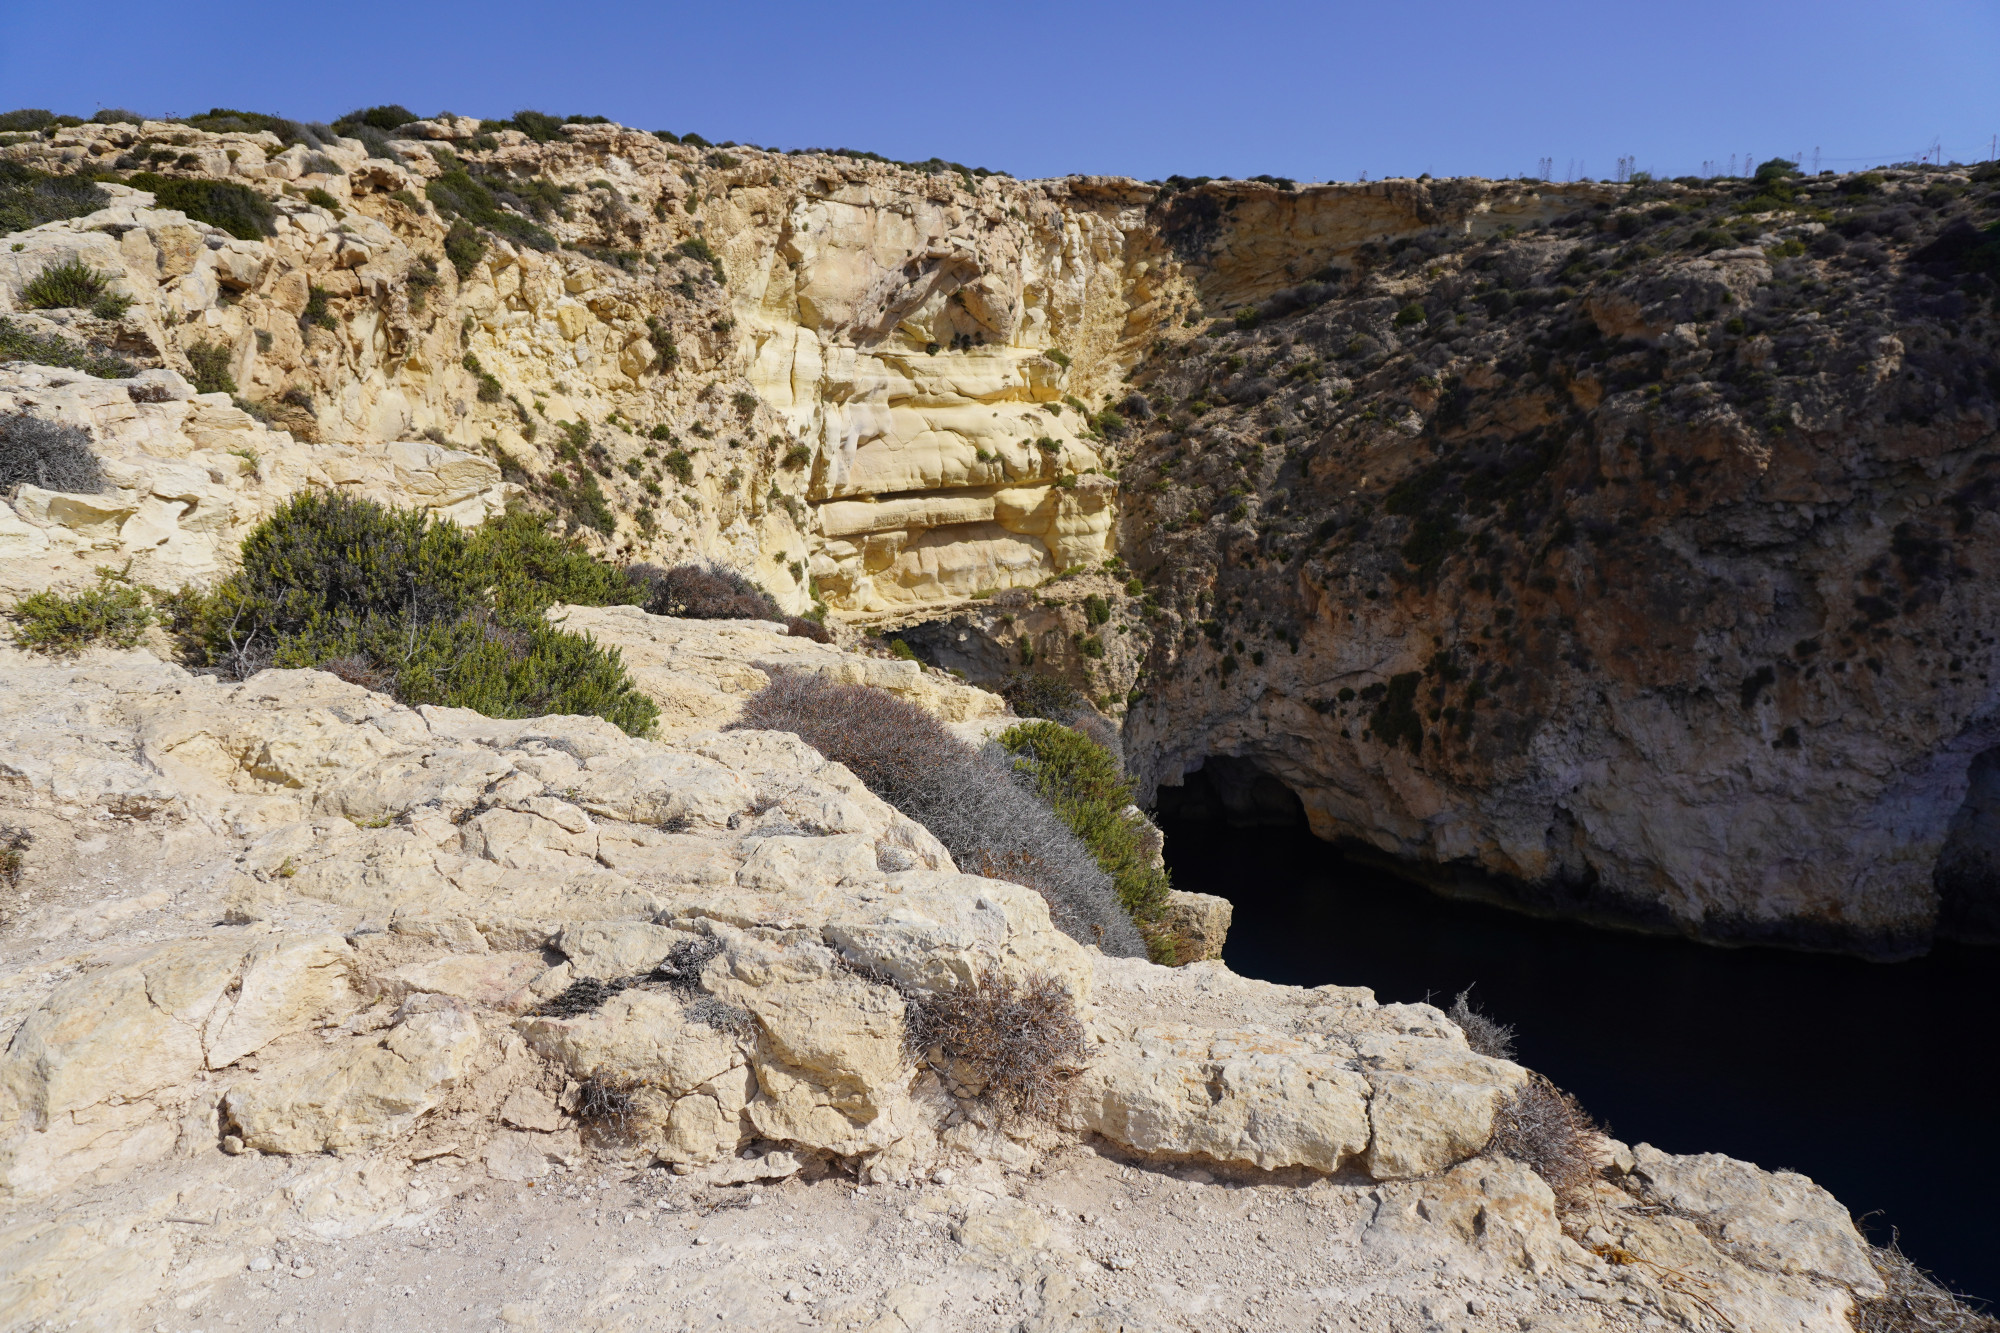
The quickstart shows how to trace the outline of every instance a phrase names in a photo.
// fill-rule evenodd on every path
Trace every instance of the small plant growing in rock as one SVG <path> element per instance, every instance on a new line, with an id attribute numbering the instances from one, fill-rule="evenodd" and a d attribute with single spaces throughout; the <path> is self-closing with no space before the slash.
<path id="1" fill-rule="evenodd" d="M 25 482 L 52 491 L 95 494 L 106 488 L 101 468 L 84 430 L 23 411 L 0 414 L 0 492 Z"/>
<path id="2" fill-rule="evenodd" d="M 190 378 L 197 393 L 237 393 L 237 386 L 230 369 L 231 351 L 226 345 L 203 340 L 184 349 L 190 366 Z"/>
<path id="3" fill-rule="evenodd" d="M 1449 1018 L 1464 1032 L 1471 1048 L 1479 1054 L 1502 1060 L 1513 1060 L 1515 1052 L 1515 1028 L 1511 1025 L 1498 1022 L 1470 1003 L 1471 987 L 1457 994 L 1451 1009 L 1447 1011 Z"/>
<path id="4" fill-rule="evenodd" d="M 899 987 L 905 999 L 905 1042 L 912 1057 L 930 1063 L 957 1096 L 985 1096 L 1009 1115 L 1052 1119 L 1064 1109 L 1070 1085 L 1084 1065 L 1084 1034 L 1071 994 L 1052 978 L 1037 976 L 1021 982 L 998 975 L 945 991 L 921 991 Z"/>
<path id="5" fill-rule="evenodd" d="M 87 308 L 101 318 L 114 319 L 121 317 L 132 303 L 131 299 L 108 291 L 109 277 L 79 260 L 72 258 L 44 268 L 21 289 L 22 303 L 29 309 Z"/>
<path id="6" fill-rule="evenodd" d="M 26 851 L 33 844 L 34 836 L 29 830 L 14 826 L 0 825 L 0 882 L 10 889 L 18 888 L 26 868 Z"/>
<path id="7" fill-rule="evenodd" d="M 1886 1288 L 1882 1296 L 1856 1298 L 1851 1318 L 1856 1333 L 2000 1333 L 2000 1321 L 1953 1292 L 1902 1254 L 1897 1238 L 1892 1237 L 1889 1245 L 1871 1247 L 1871 1259 Z"/>
<path id="8" fill-rule="evenodd" d="M 1504 1104 L 1495 1118 L 1493 1134 L 1486 1151 L 1507 1157 L 1530 1167 L 1550 1186 L 1561 1214 L 1572 1215 L 1587 1207 L 1602 1166 L 1599 1145 L 1601 1130 L 1573 1097 L 1539 1074 L 1530 1073 L 1527 1082 Z"/>
<path id="9" fill-rule="evenodd" d="M 142 593 L 117 572 L 100 567 L 96 586 L 68 596 L 50 590 L 22 599 L 7 613 L 15 622 L 13 641 L 23 649 L 58 656 L 72 656 L 87 648 L 104 642 L 125 650 L 135 646 L 154 616 Z"/>

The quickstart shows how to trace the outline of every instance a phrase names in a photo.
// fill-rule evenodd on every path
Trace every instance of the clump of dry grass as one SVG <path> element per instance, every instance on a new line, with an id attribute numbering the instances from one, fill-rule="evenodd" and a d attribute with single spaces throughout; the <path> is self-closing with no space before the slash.
<path id="1" fill-rule="evenodd" d="M 1053 1119 L 1062 1109 L 1072 1082 L 1083 1065 L 1084 1035 L 1071 994 L 1057 981 L 1044 975 L 1019 984 L 1006 977 L 991 977 L 947 991 L 928 992 L 898 986 L 906 1002 L 906 1043 L 914 1057 L 928 1062 L 950 1081 L 986 1097 L 1010 1115 Z"/>
<path id="2" fill-rule="evenodd" d="M 1486 1151 L 1511 1158 L 1530 1167 L 1551 1187 L 1560 1214 L 1573 1214 L 1590 1205 L 1593 1185 L 1603 1166 L 1599 1144 L 1603 1131 L 1573 1097 L 1539 1074 L 1530 1073 L 1528 1081 L 1505 1104 L 1495 1118 L 1494 1131 Z"/>
<path id="3" fill-rule="evenodd" d="M 614 1079 L 600 1072 L 594 1072 L 580 1083 L 576 1096 L 574 1115 L 578 1120 L 602 1133 L 615 1135 L 624 1133 L 635 1108 L 635 1100 L 632 1094 L 634 1084 Z"/>
<path id="4" fill-rule="evenodd" d="M 1873 1248 L 1872 1259 L 1888 1290 L 1881 1297 L 1856 1299 L 1852 1318 L 1856 1333 L 2000 1333 L 2000 1320 L 1955 1294 L 1907 1258 L 1893 1237 L 1889 1245 Z"/>
<path id="5" fill-rule="evenodd" d="M 1501 1023 L 1472 1005 L 1470 1001 L 1471 988 L 1467 987 L 1457 995 L 1447 1016 L 1464 1032 L 1472 1049 L 1479 1054 L 1498 1059 L 1512 1060 L 1515 1053 L 1514 1039 L 1516 1030 L 1513 1025 Z"/>

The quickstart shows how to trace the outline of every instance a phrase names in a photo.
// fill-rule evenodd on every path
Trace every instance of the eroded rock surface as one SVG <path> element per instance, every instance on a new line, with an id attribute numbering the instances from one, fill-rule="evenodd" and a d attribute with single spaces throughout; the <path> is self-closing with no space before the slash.
<path id="1" fill-rule="evenodd" d="M 10 1325 L 63 1316 L 114 1329 L 170 1304 L 221 1308 L 264 1290 L 250 1256 L 370 1248 L 383 1228 L 454 1226 L 501 1192 L 611 1168 L 639 1190 L 643 1232 L 665 1241 L 701 1190 L 769 1189 L 828 1220 L 855 1215 L 844 1179 L 908 1199 L 910 1253 L 950 1246 L 944 1267 L 896 1286 L 880 1271 L 851 1290 L 914 1327 L 985 1327 L 952 1303 L 981 1290 L 998 1326 L 1114 1309 L 1126 1327 L 1170 1327 L 1183 1314 L 1119 1280 L 1127 1252 L 1182 1225 L 1163 1213 L 1115 1244 L 1008 1197 L 1010 1180 L 1105 1182 L 1087 1142 L 1156 1184 L 1228 1178 L 1344 1217 L 1359 1249 L 1327 1252 L 1334 1272 L 1374 1264 L 1380 1312 L 1405 1299 L 1412 1265 L 1441 1260 L 1502 1307 L 1566 1300 L 1564 1282 L 1619 1280 L 1617 1265 L 1563 1237 L 1546 1187 L 1522 1167 L 1481 1157 L 1497 1111 L 1526 1071 L 1476 1054 L 1440 1012 L 1334 986 L 1305 991 L 1243 980 L 1215 961 L 1171 969 L 1103 956 L 1054 931 L 1041 898 L 1015 884 L 959 874 L 936 840 L 787 733 L 691 731 L 667 741 L 636 741 L 596 718 L 495 720 L 456 710 L 404 708 L 322 672 L 273 671 L 230 685 L 133 653 L 58 665 L 10 655 L 0 725 L 6 816 L 37 834 L 28 887 L 0 947 L 0 1183 L 10 1204 L 12 1266 L 0 1305 Z M 1720 1229 L 1683 1234 L 1636 1213 L 1616 1243 L 1635 1253 L 1705 1244 L 1747 1295 L 1835 1318 L 1871 1273 L 1845 1212 L 1808 1181 L 1717 1158 L 1674 1159 L 1641 1147 L 1630 1158 L 1631 1191 L 1604 1184 L 1605 1207 L 1624 1217 L 1646 1197 Z M 907 1007 L 979 979 L 1052 980 L 1085 1022 L 1087 1055 L 1058 1124 L 1014 1120 L 907 1049 Z M 608 1260 L 560 1295 L 608 1318 L 630 1282 Z M 739 1273 L 800 1274 L 807 1249 L 750 1259 Z M 653 1286 L 675 1309 L 697 1295 Z"/>

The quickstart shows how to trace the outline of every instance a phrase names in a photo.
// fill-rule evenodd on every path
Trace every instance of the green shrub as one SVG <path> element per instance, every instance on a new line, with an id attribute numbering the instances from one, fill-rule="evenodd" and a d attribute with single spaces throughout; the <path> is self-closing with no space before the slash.
<path id="1" fill-rule="evenodd" d="M 1398 327 L 1406 327 L 1427 321 L 1427 313 L 1421 304 L 1413 301 L 1407 304 L 1398 311 L 1394 319 L 1394 324 Z"/>
<path id="2" fill-rule="evenodd" d="M 694 472 L 691 456 L 682 449 L 676 448 L 669 451 L 662 460 L 663 466 L 683 485 L 693 484 Z"/>
<path id="3" fill-rule="evenodd" d="M 204 341 L 188 346 L 185 351 L 191 370 L 191 381 L 197 393 L 237 393 L 237 386 L 230 371 L 231 351 L 226 345 Z"/>
<path id="4" fill-rule="evenodd" d="M 58 118 L 52 111 L 45 109 L 18 109 L 0 113 L 0 132 L 29 132 L 42 130 L 54 124 Z"/>
<path id="5" fill-rule="evenodd" d="M 447 233 L 443 246 L 446 257 L 461 280 L 467 278 L 483 257 L 487 248 L 486 241 L 475 227 L 462 219 L 453 222 Z"/>
<path id="6" fill-rule="evenodd" d="M 1044 351 L 1043 356 L 1067 371 L 1071 367 L 1072 361 L 1068 355 L 1059 349 L 1051 348 Z"/>
<path id="7" fill-rule="evenodd" d="M 915 653 L 904 639 L 899 637 L 891 640 L 888 646 L 891 655 L 894 659 L 912 661 L 917 660 Z"/>
<path id="8" fill-rule="evenodd" d="M 1102 596 L 1093 594 L 1086 597 L 1083 604 L 1088 623 L 1094 626 L 1107 623 L 1110 617 L 1110 609 L 1108 601 Z"/>
<path id="9" fill-rule="evenodd" d="M 109 206 L 111 197 L 93 181 L 77 176 L 62 177 L 52 176 L 11 161 L 0 161 L 0 234 L 25 230 L 48 222 L 83 216 Z"/>
<path id="10" fill-rule="evenodd" d="M 671 370 L 677 363 L 679 358 L 678 350 L 670 328 L 656 317 L 649 316 L 646 321 L 649 330 L 648 339 L 660 359 L 661 371 Z"/>
<path id="11" fill-rule="evenodd" d="M 323 187 L 313 186 L 304 191 L 301 197 L 310 204 L 334 213 L 337 217 L 344 216 L 344 210 L 338 199 Z"/>
<path id="12" fill-rule="evenodd" d="M 0 317 L 0 362 L 23 361 L 52 367 L 77 370 L 99 378 L 125 378 L 139 373 L 137 367 L 121 356 L 99 345 L 76 343 L 57 335 L 39 336 L 4 318 Z"/>
<path id="13" fill-rule="evenodd" d="M 545 517 L 516 512 L 491 521 L 470 533 L 466 550 L 477 580 L 484 586 L 497 613 L 514 623 L 537 618 L 552 605 L 635 605 L 643 603 L 646 590 L 622 571 L 591 556 L 576 543 L 550 533 Z"/>
<path id="14" fill-rule="evenodd" d="M 307 303 L 299 318 L 300 328 L 315 327 L 337 329 L 337 321 L 329 311 L 329 294 L 324 288 L 310 284 Z"/>
<path id="15" fill-rule="evenodd" d="M 813 455 L 812 447 L 803 443 L 793 443 L 784 454 L 781 465 L 788 469 L 802 468 L 811 462 Z"/>
<path id="16" fill-rule="evenodd" d="M 90 308 L 107 294 L 108 277 L 79 260 L 72 258 L 45 267 L 21 289 L 21 298 L 28 309 Z"/>
<path id="17" fill-rule="evenodd" d="M 557 138 L 563 121 L 558 117 L 531 110 L 520 110 L 511 119 L 502 121 L 482 121 L 481 130 L 492 131 L 507 129 L 519 130 L 537 143 L 547 143 Z"/>
<path id="18" fill-rule="evenodd" d="M 504 389 L 497 377 L 486 371 L 473 353 L 469 351 L 462 357 L 462 367 L 474 375 L 478 385 L 476 395 L 480 402 L 497 403 L 504 398 Z"/>
<path id="19" fill-rule="evenodd" d="M 425 195 L 444 215 L 493 232 L 540 251 L 553 251 L 557 246 L 555 238 L 531 219 L 519 213 L 503 209 L 486 182 L 475 179 L 461 167 L 453 167 L 425 186 Z M 461 272 L 461 276 L 470 269 L 468 264 Z"/>
<path id="20" fill-rule="evenodd" d="M 696 236 L 683 241 L 676 247 L 679 253 L 709 265 L 717 282 L 726 285 L 727 276 L 721 260 L 704 237 Z"/>
<path id="21" fill-rule="evenodd" d="M 179 210 L 192 219 L 215 225 L 238 239 L 256 240 L 276 234 L 275 211 L 270 201 L 253 189 L 237 183 L 214 180 L 166 178 L 150 172 L 138 172 L 127 178 L 128 185 L 153 193 L 158 208 Z"/>
<path id="22" fill-rule="evenodd" d="M 350 112 L 333 122 L 332 128 L 342 134 L 350 136 L 357 127 L 366 127 L 387 132 L 416 121 L 419 117 L 405 107 L 398 104 L 386 104 Z"/>
<path id="23" fill-rule="evenodd" d="M 1165 871 L 1152 865 L 1141 841 L 1141 827 L 1122 812 L 1132 804 L 1133 790 L 1113 752 L 1070 727 L 1038 719 L 1011 727 L 997 738 L 1001 747 L 1015 758 L 1017 768 L 1032 778 L 1035 790 L 1090 850 L 1099 865 L 1111 878 L 1120 903 L 1144 931 L 1163 911 L 1171 884 Z"/>
<path id="24" fill-rule="evenodd" d="M 531 516 L 512 516 L 471 534 L 413 511 L 394 510 L 336 493 L 306 492 L 293 499 L 245 539 L 239 571 L 211 594 L 181 594 L 171 613 L 192 657 L 242 677 L 266 666 L 322 666 L 372 686 L 387 683 L 401 701 L 470 708 L 500 718 L 571 712 L 601 715 L 635 736 L 650 731 L 658 711 L 631 683 L 616 652 L 546 624 L 540 614 L 556 601 L 597 604 L 637 600 L 627 579 L 550 534 Z"/>
<path id="25" fill-rule="evenodd" d="M 97 586 L 68 597 L 50 590 L 22 599 L 7 613 L 15 622 L 13 637 L 16 644 L 27 650 L 62 656 L 74 655 L 89 646 L 107 642 L 119 648 L 133 648 L 154 616 L 140 590 L 115 571 L 100 566 Z"/>

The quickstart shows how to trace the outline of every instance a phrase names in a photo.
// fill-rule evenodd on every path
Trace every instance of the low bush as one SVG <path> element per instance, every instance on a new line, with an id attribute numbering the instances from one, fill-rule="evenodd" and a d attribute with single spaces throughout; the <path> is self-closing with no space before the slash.
<path id="1" fill-rule="evenodd" d="M 1141 840 L 1141 826 L 1123 813 L 1133 802 L 1133 790 L 1115 753 L 1074 729 L 1045 719 L 1016 724 L 1001 734 L 997 744 L 1013 757 L 1017 768 L 1031 779 L 1036 792 L 1089 849 L 1099 867 L 1110 877 L 1120 905 L 1143 928 L 1161 915 L 1171 885 L 1165 870 L 1154 865 Z"/>
<path id="2" fill-rule="evenodd" d="M 651 614 L 683 618 L 784 620 L 784 615 L 767 593 L 735 570 L 712 564 L 685 564 L 666 569 L 646 564 L 632 566 L 629 574 L 645 591 L 644 607 Z"/>
<path id="3" fill-rule="evenodd" d="M 829 644 L 833 642 L 833 635 L 822 623 L 806 617 L 795 616 L 786 618 L 786 631 L 788 636 L 806 638 L 821 644 Z"/>
<path id="4" fill-rule="evenodd" d="M 425 186 L 426 197 L 448 218 L 457 219 L 541 251 L 552 251 L 557 248 L 556 238 L 524 214 L 532 210 L 524 204 L 518 213 L 502 207 L 488 181 L 474 178 L 462 168 L 453 167 Z"/>
<path id="5" fill-rule="evenodd" d="M 81 428 L 21 411 L 0 414 L 0 492 L 24 483 L 56 492 L 94 494 L 105 490 L 105 478 L 86 433 Z"/>
<path id="6" fill-rule="evenodd" d="M 939 992 L 896 986 L 905 1000 L 905 1043 L 911 1058 L 930 1063 L 959 1092 L 986 1097 L 1010 1115 L 1055 1119 L 1064 1107 L 1071 1084 L 1085 1064 L 1084 1031 L 1070 993 L 1054 979 L 1039 976 L 1019 984 L 1001 975 Z"/>
<path id="7" fill-rule="evenodd" d="M 1502 1107 L 1495 1118 L 1493 1134 L 1486 1151 L 1512 1159 L 1530 1167 L 1549 1185 L 1561 1214 L 1573 1214 L 1587 1207 L 1601 1167 L 1598 1144 L 1600 1129 L 1571 1095 L 1561 1090 L 1543 1076 L 1531 1073 L 1526 1083 Z"/>
<path id="8" fill-rule="evenodd" d="M 49 222 L 83 216 L 109 206 L 110 196 L 89 178 L 74 176 L 52 176 L 11 161 L 0 161 L 0 234 L 24 230 Z"/>
<path id="9" fill-rule="evenodd" d="M 47 590 L 22 599 L 7 613 L 14 622 L 13 639 L 17 646 L 31 651 L 60 656 L 72 656 L 86 648 L 107 643 L 126 650 L 135 646 L 154 616 L 142 592 L 118 573 L 100 566 L 96 586 L 70 596 Z"/>
<path id="10" fill-rule="evenodd" d="M 28 309 L 87 308 L 106 295 L 107 277 L 78 259 L 72 258 L 45 267 L 21 289 L 21 299 Z"/>
<path id="11" fill-rule="evenodd" d="M 1497 1021 L 1471 1004 L 1469 987 L 1457 995 L 1447 1015 L 1464 1033 L 1472 1049 L 1479 1054 L 1502 1060 L 1513 1060 L 1515 1051 L 1515 1027 Z"/>
<path id="12" fill-rule="evenodd" d="M 77 343 L 56 335 L 38 335 L 0 316 L 0 362 L 23 361 L 46 366 L 76 370 L 100 378 L 123 378 L 138 374 L 138 368 L 123 357 L 100 345 Z"/>
<path id="13" fill-rule="evenodd" d="M 650 732 L 658 709 L 630 683 L 617 652 L 547 624 L 540 613 L 556 601 L 603 603 L 630 600 L 630 589 L 618 573 L 559 541 L 528 516 L 513 516 L 472 534 L 412 511 L 398 511 L 335 493 L 306 492 L 293 499 L 245 539 L 240 570 L 210 595 L 182 594 L 170 612 L 192 660 L 240 678 L 266 667 L 340 666 L 347 678 L 389 682 L 402 702 L 467 707 L 499 718 L 575 712 L 605 717 L 632 735 Z"/>
<path id="14" fill-rule="evenodd" d="M 401 104 L 385 104 L 361 109 L 348 113 L 333 123 L 332 128 L 344 135 L 351 135 L 356 128 L 365 127 L 385 132 L 395 130 L 420 118 Z"/>
<path id="15" fill-rule="evenodd" d="M 216 180 L 166 178 L 150 172 L 138 172 L 127 178 L 127 185 L 153 193 L 157 208 L 179 210 L 189 217 L 219 227 L 238 239 L 257 240 L 276 234 L 275 211 L 270 201 L 253 189 L 237 183 Z"/>
<path id="16" fill-rule="evenodd" d="M 29 109 L 23 108 L 0 113 L 0 132 L 29 132 L 42 130 L 56 123 L 58 117 L 52 111 L 45 109 Z"/>
<path id="17" fill-rule="evenodd" d="M 214 134 L 268 132 L 274 134 L 286 148 L 299 143 L 311 149 L 330 147 L 338 136 L 333 128 L 323 124 L 295 121 L 284 117 L 225 108 L 212 108 L 206 113 L 185 118 L 182 123 Z"/>
<path id="18" fill-rule="evenodd" d="M 184 350 L 190 366 L 190 380 L 197 393 L 237 393 L 237 386 L 230 369 L 231 352 L 228 346 L 204 340 L 191 345 Z"/>
<path id="19" fill-rule="evenodd" d="M 792 731 L 827 757 L 845 764 L 871 791 L 936 835 L 963 871 L 1018 883 L 1036 891 L 1047 902 L 1054 925 L 1072 938 L 1119 956 L 1146 956 L 1146 944 L 1118 901 L 1110 876 L 1098 867 L 1090 851 L 1034 793 L 1002 752 L 974 750 L 924 710 L 880 690 L 831 682 L 810 674 L 781 671 L 746 704 L 737 728 Z"/>

